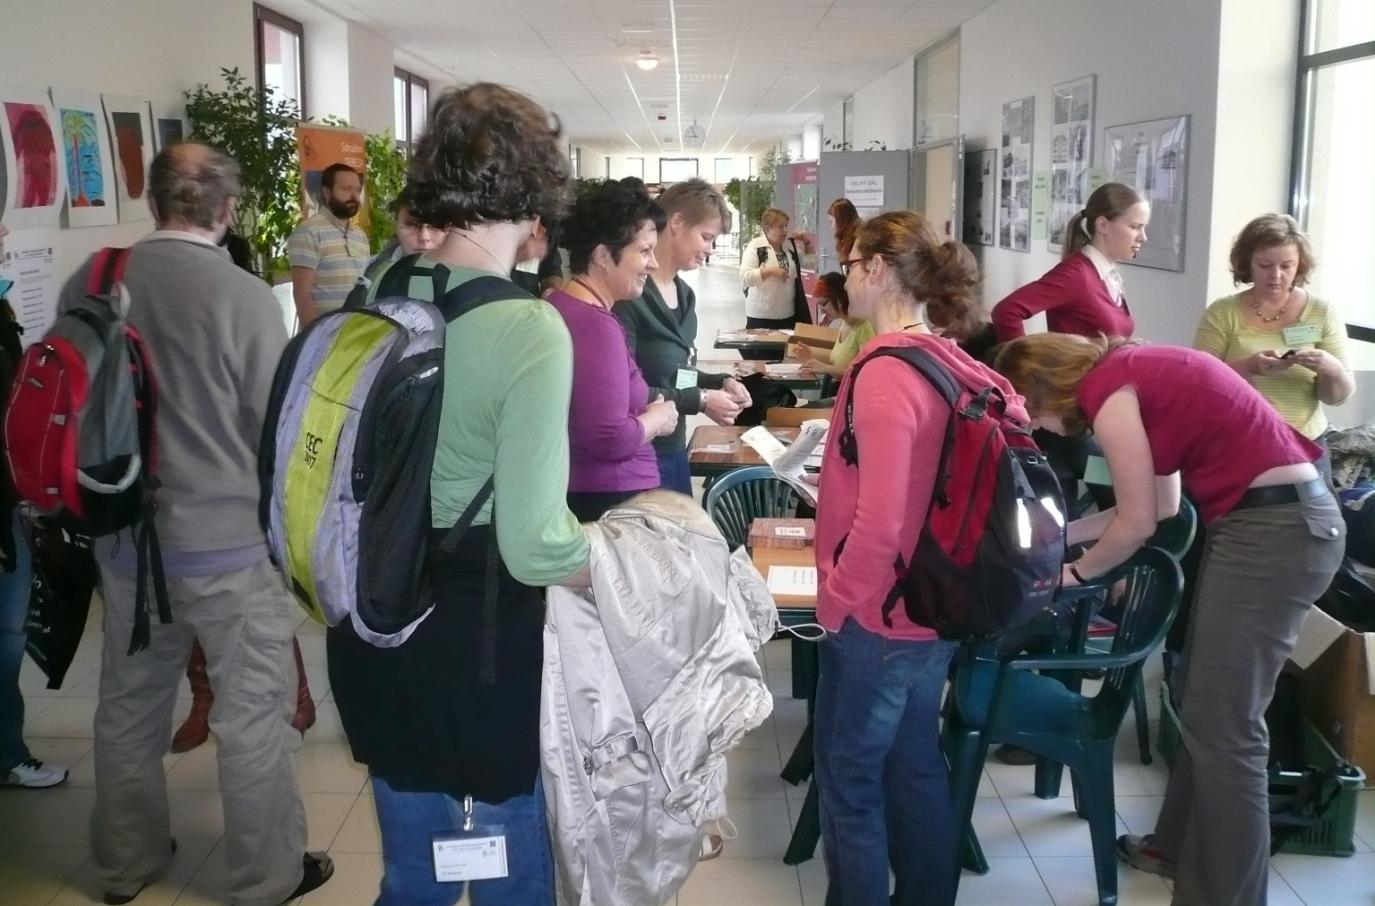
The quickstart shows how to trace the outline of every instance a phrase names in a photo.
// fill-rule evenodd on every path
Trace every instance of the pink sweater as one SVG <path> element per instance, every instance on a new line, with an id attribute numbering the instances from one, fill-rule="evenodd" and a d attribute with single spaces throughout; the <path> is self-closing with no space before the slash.
<path id="1" fill-rule="evenodd" d="M 1016 406 L 1014 412 L 1023 416 L 1021 400 L 1003 378 L 969 357 L 952 341 L 929 335 L 883 334 L 867 344 L 845 376 L 838 391 L 838 406 L 823 456 L 816 536 L 818 572 L 818 622 L 830 631 L 839 630 L 847 617 L 853 617 L 864 629 L 892 639 L 925 640 L 937 638 L 933 630 L 909 621 L 901 601 L 893 608 L 886 626 L 881 611 L 898 578 L 898 559 L 906 560 L 913 552 L 931 500 L 949 408 L 929 383 L 906 362 L 884 357 L 862 368 L 854 400 L 854 423 L 859 454 L 857 466 L 847 465 L 837 445 L 843 428 L 842 406 L 860 364 L 882 347 L 919 346 L 935 354 L 963 382 L 976 388 L 995 383 Z"/>

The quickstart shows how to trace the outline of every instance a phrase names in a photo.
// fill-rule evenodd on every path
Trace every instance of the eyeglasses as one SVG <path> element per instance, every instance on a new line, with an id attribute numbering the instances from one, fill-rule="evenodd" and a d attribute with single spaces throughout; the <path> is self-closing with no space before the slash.
<path id="1" fill-rule="evenodd" d="M 840 262 L 840 268 L 843 275 L 848 276 L 855 265 L 864 263 L 866 259 L 862 257 L 855 258 Z"/>

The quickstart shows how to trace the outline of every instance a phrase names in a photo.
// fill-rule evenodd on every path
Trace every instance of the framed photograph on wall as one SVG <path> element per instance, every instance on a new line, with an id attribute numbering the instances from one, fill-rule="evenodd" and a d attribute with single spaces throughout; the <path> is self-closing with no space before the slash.
<path id="1" fill-rule="evenodd" d="M 1092 161 L 1096 97 L 1096 76 L 1091 75 L 1054 86 L 1052 90 L 1051 195 L 1047 222 L 1048 248 L 1056 253 L 1061 250 L 1065 225 L 1071 217 L 1083 207 L 1087 196 L 1087 173 Z"/>
<path id="2" fill-rule="evenodd" d="M 1034 95 L 1006 103 L 1002 109 L 1001 141 L 999 151 L 1000 195 L 998 229 L 998 245 L 1003 248 L 1025 252 L 1030 252 L 1031 206 L 1031 173 L 1034 127 Z"/>
<path id="3" fill-rule="evenodd" d="M 1184 267 L 1189 115 L 1171 117 L 1105 128 L 1104 136 L 1104 170 L 1108 179 L 1133 186 L 1152 207 L 1147 241 L 1135 259 L 1125 263 L 1181 272 Z"/>
<path id="4" fill-rule="evenodd" d="M 966 245 L 990 246 L 995 244 L 997 196 L 997 172 L 998 148 L 966 152 L 965 158 L 965 176 L 963 226 L 963 240 Z"/>

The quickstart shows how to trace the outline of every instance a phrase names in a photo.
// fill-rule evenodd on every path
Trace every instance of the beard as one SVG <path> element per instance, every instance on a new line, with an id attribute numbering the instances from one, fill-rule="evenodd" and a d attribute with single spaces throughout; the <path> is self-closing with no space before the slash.
<path id="1" fill-rule="evenodd" d="M 358 201 L 344 201 L 335 199 L 331 199 L 325 202 L 329 210 L 337 217 L 341 219 L 349 219 L 358 213 L 359 205 Z"/>

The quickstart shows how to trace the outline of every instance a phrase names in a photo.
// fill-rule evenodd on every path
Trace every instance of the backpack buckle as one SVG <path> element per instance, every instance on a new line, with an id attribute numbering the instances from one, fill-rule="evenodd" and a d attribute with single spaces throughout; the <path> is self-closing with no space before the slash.
<path id="1" fill-rule="evenodd" d="M 987 413 L 990 397 L 996 388 L 989 387 L 979 392 L 960 413 L 961 416 L 974 421 L 982 421 Z"/>

